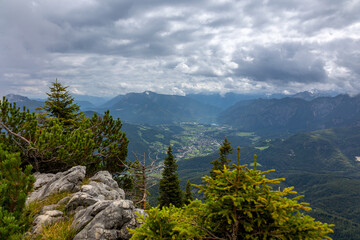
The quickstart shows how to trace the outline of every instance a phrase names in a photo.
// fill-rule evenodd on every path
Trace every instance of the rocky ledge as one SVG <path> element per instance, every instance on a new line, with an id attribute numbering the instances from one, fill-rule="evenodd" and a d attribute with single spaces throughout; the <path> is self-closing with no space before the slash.
<path id="1" fill-rule="evenodd" d="M 109 172 L 105 171 L 100 171 L 92 177 L 84 182 L 86 171 L 85 166 L 76 166 L 67 171 L 54 174 L 45 174 L 35 173 L 36 181 L 34 185 L 34 190 L 29 196 L 27 200 L 27 204 L 36 201 L 43 201 L 55 194 L 69 193 L 54 204 L 43 206 L 33 221 L 33 227 L 30 234 L 32 236 L 37 236 L 42 230 L 43 226 L 53 224 L 61 220 L 69 220 L 69 215 L 73 216 L 72 217 L 71 227 L 76 230 L 75 240 L 97 240 L 104 239 L 109 240 L 116 239 L 125 240 L 131 237 L 127 229 L 134 229 L 140 225 L 136 220 L 136 212 L 144 215 L 143 209 L 135 209 L 132 201 L 126 200 L 124 191 L 120 188 Z"/>

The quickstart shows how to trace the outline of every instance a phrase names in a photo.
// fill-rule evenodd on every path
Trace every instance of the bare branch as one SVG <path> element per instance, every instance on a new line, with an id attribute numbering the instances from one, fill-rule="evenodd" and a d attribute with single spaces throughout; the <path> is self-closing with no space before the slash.
<path id="1" fill-rule="evenodd" d="M 22 140 L 28 144 L 30 147 L 31 143 L 31 142 L 22 136 L 16 133 L 15 133 L 8 128 L 4 123 L 0 122 L 0 125 L 10 134 Z"/>

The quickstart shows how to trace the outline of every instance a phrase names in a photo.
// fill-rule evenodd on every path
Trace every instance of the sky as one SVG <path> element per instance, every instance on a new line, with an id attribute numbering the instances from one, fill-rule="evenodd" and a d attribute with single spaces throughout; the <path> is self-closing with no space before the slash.
<path id="1" fill-rule="evenodd" d="M 222 0 L 98 0 L 0 0 L 0 96 L 12 93 L 33 97 L 43 97 L 56 78 L 68 88 L 71 93 L 110 97 L 131 92 L 153 91 L 158 93 L 183 95 L 191 93 L 282 93 L 289 94 L 302 91 L 331 91 L 355 94 L 360 93 L 360 0 L 244 0 L 238 1 Z"/>

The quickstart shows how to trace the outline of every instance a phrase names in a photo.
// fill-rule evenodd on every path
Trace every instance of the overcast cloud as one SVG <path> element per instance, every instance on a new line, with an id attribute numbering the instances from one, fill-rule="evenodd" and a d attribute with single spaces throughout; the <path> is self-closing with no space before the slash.
<path id="1" fill-rule="evenodd" d="M 319 90 L 345 92 L 356 94 L 360 92 L 360 0 L 318 0 L 261 0 L 228 1 L 224 0 L 205 1 L 125 0 L 0 0 L 0 95 L 15 93 L 33 97 L 42 97 L 56 77 L 70 88 L 72 93 L 99 96 L 113 96 L 130 92 L 141 92 L 147 90 L 170 94 L 182 94 L 198 92 L 213 92 L 266 93 L 285 92 L 292 93 L 305 90 Z"/>

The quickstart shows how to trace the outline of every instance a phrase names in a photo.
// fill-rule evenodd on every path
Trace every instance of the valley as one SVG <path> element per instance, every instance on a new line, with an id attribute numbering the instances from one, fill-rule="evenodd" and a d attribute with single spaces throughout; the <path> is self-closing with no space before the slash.
<path id="1" fill-rule="evenodd" d="M 140 153 L 150 153 L 153 158 L 157 157 L 161 162 L 164 157 L 167 149 L 170 144 L 172 145 L 174 155 L 178 161 L 180 161 L 196 157 L 203 157 L 217 152 L 221 144 L 225 137 L 243 146 L 256 143 L 261 137 L 256 135 L 252 132 L 240 132 L 230 126 L 223 126 L 194 123 L 184 123 L 186 122 L 175 125 L 161 125 L 153 126 L 124 123 L 123 127 L 130 141 L 129 146 L 129 152 Z M 128 158 L 132 158 L 131 153 Z"/>

